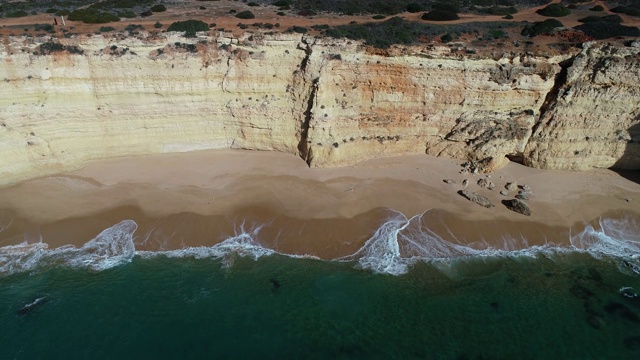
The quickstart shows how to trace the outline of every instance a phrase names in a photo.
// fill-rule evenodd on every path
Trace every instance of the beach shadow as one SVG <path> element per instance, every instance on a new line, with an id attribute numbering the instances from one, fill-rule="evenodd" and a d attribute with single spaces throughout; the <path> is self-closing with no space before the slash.
<path id="1" fill-rule="evenodd" d="M 640 185 L 640 115 L 638 115 L 635 120 L 637 121 L 636 124 L 632 125 L 627 131 L 629 138 L 623 156 L 610 168 L 621 176 Z"/>

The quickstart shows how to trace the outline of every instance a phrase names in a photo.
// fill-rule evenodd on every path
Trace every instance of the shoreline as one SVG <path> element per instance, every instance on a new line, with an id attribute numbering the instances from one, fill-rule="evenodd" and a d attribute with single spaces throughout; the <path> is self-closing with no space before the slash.
<path id="1" fill-rule="evenodd" d="M 0 229 L 0 247 L 41 240 L 53 248 L 68 244 L 80 246 L 105 229 L 125 219 L 133 220 L 139 225 L 133 239 L 138 250 L 170 250 L 193 246 L 211 246 L 237 233 L 243 221 L 246 228 L 265 224 L 258 239 L 261 245 L 288 254 L 307 254 L 329 259 L 350 255 L 357 251 L 393 213 L 390 209 L 401 212 L 408 218 L 427 212 L 421 223 L 447 241 L 475 248 L 491 247 L 511 250 L 549 243 L 569 245 L 569 233 L 602 216 L 640 218 L 634 204 L 640 202 L 640 185 L 608 170 L 577 172 L 535 169 L 512 163 L 491 174 L 461 174 L 459 161 L 423 155 L 392 157 L 366 161 L 353 166 L 336 168 L 308 168 L 300 158 L 282 153 L 233 150 L 209 151 L 109 159 L 92 162 L 78 171 L 27 181 L 10 187 L 0 188 Z M 530 185 L 533 192 L 528 204 L 534 213 L 529 217 L 508 210 L 499 200 L 514 198 L 515 191 L 506 196 L 499 195 L 506 182 Z M 457 193 L 463 178 L 470 180 L 467 189 L 488 197 L 496 206 L 488 210 L 465 199 Z M 481 189 L 475 182 L 483 177 L 495 183 L 494 190 Z M 445 184 L 444 179 L 454 179 L 458 184 Z"/>

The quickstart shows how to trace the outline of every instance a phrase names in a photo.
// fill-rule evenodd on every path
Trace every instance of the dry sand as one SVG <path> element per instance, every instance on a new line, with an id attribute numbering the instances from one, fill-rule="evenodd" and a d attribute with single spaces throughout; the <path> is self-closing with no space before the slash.
<path id="1" fill-rule="evenodd" d="M 232 235 L 264 225 L 256 239 L 265 246 L 285 253 L 310 254 L 325 258 L 334 258 L 354 253 L 396 209 L 409 217 L 427 212 L 422 224 L 450 241 L 481 248 L 489 246 L 507 249 L 515 249 L 548 242 L 567 244 L 570 231 L 579 231 L 585 221 L 594 221 L 600 216 L 617 217 L 629 214 L 635 217 L 640 203 L 640 185 L 608 169 L 583 172 L 543 171 L 512 163 L 490 175 L 489 180 L 497 184 L 494 190 L 481 189 L 476 183 L 484 174 L 460 174 L 460 161 L 421 155 L 396 157 L 367 161 L 351 167 L 310 170 L 299 157 L 280 153 L 218 150 L 212 151 L 103 160 L 90 163 L 83 170 L 29 181 L 0 190 L 0 235 L 0 246 L 41 240 L 55 247 L 67 244 L 81 245 L 109 226 L 126 219 L 133 219 L 139 225 L 135 240 L 138 249 L 156 250 L 215 244 Z M 509 211 L 500 201 L 513 198 L 515 191 L 504 197 L 498 193 L 511 181 L 531 186 L 534 194 L 528 202 L 534 213 L 529 217 Z M 488 209 L 470 202 L 457 194 L 464 178 L 470 179 L 468 189 L 489 197 L 496 207 Z M 445 184 L 443 179 L 454 179 L 456 184 Z"/>

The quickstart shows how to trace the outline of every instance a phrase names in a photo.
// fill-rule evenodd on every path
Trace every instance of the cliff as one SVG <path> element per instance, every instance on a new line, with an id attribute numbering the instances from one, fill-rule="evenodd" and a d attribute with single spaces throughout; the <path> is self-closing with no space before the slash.
<path id="1" fill-rule="evenodd" d="M 460 54 L 447 47 L 419 47 L 395 50 L 393 56 L 374 54 L 356 42 L 278 34 L 271 36 L 254 35 L 236 39 L 221 35 L 215 38 L 185 39 L 171 34 L 161 38 L 126 38 L 122 35 L 82 37 L 55 40 L 75 51 L 47 51 L 46 39 L 6 38 L 0 52 L 0 185 L 82 167 L 87 161 L 111 157 L 222 148 L 234 148 L 279 151 L 300 155 L 312 167 L 345 165 L 380 156 L 423 153 L 481 162 L 487 170 L 500 165 L 507 156 L 535 167 L 562 169 L 618 166 L 639 169 L 638 142 L 640 79 L 640 47 L 619 48 L 593 44 L 576 56 L 549 58 L 520 54 L 493 59 Z"/>

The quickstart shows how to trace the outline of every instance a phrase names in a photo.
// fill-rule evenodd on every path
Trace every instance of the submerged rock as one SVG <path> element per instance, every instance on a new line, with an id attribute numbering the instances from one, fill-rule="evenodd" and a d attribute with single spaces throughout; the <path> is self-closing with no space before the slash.
<path id="1" fill-rule="evenodd" d="M 460 190 L 458 193 L 470 201 L 487 208 L 490 208 L 495 206 L 489 199 L 485 197 L 466 190 Z"/>
<path id="2" fill-rule="evenodd" d="M 636 351 L 640 351 L 640 336 L 632 336 L 624 339 L 623 342 L 626 348 L 630 350 Z"/>
<path id="3" fill-rule="evenodd" d="M 533 213 L 532 212 L 528 205 L 519 199 L 513 199 L 511 200 L 503 200 L 502 202 L 508 209 L 513 211 L 524 215 L 529 216 Z"/>

